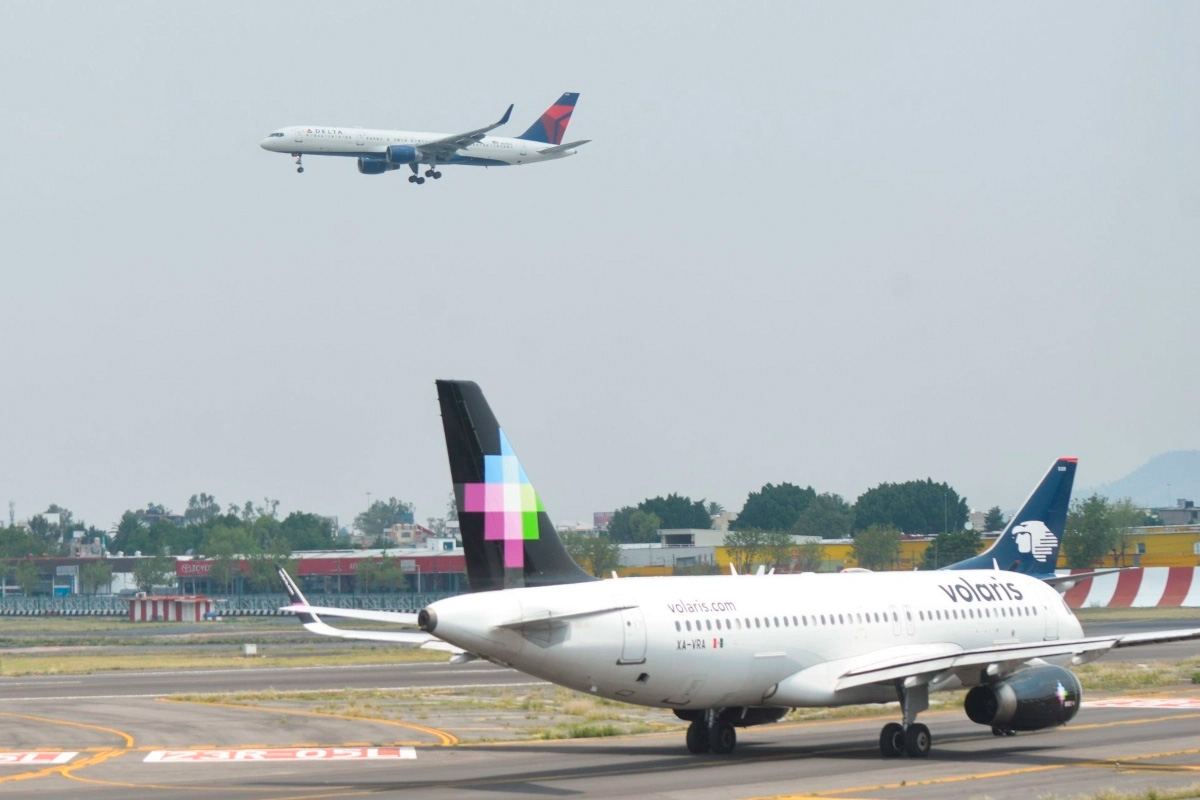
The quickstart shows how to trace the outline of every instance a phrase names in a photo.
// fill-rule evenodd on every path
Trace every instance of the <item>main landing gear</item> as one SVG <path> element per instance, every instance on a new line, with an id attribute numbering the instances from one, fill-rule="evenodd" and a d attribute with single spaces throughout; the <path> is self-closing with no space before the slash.
<path id="1" fill-rule="evenodd" d="M 297 167 L 297 173 L 304 173 L 304 168 L 302 165 L 302 154 L 293 154 L 295 158 L 295 163 Z"/>
<path id="2" fill-rule="evenodd" d="M 425 177 L 436 179 L 441 179 L 439 178 L 443 176 L 441 172 L 431 167 L 430 169 L 425 172 Z"/>
<path id="3" fill-rule="evenodd" d="M 709 709 L 700 717 L 693 720 L 687 729 L 686 742 L 689 753 L 700 754 L 711 752 L 715 754 L 729 754 L 735 749 L 737 739 L 735 727 L 721 718 L 717 710 Z"/>
<path id="4" fill-rule="evenodd" d="M 923 684 L 907 687 L 901 682 L 896 685 L 902 709 L 903 724 L 894 722 L 884 725 L 880 735 L 880 749 L 883 757 L 895 757 L 906 754 L 912 757 L 926 757 L 930 752 L 932 740 L 928 727 L 915 721 L 917 714 L 928 708 L 928 684 Z"/>
<path id="5" fill-rule="evenodd" d="M 419 165 L 414 163 L 409 165 L 413 174 L 409 176 L 408 181 L 419 185 L 424 184 L 427 178 L 438 179 L 442 176 L 441 172 L 437 170 L 432 166 L 425 172 L 423 178 L 419 173 Z"/>

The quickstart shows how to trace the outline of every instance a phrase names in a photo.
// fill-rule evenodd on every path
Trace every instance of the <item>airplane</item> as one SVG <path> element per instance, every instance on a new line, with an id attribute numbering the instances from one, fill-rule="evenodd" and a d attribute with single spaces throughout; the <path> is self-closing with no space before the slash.
<path id="1" fill-rule="evenodd" d="M 929 727 L 917 721 L 932 692 L 967 688 L 964 706 L 968 718 L 1000 736 L 1061 726 L 1077 715 L 1083 691 L 1069 667 L 1087 663 L 1116 648 L 1200 638 L 1200 628 L 1088 637 L 1053 585 L 1018 568 L 1048 558 L 1062 536 L 1077 460 L 1058 459 L 997 542 L 987 566 L 960 570 L 649 577 L 596 580 L 571 560 L 527 474 L 476 383 L 440 379 L 437 386 L 471 593 L 434 601 L 418 614 L 312 607 L 284 569 L 278 569 L 292 604 L 281 609 L 296 614 L 308 630 L 325 635 L 417 645 L 450 651 L 454 663 L 479 657 L 584 693 L 644 706 L 667 708 L 689 723 L 685 739 L 689 752 L 724 754 L 735 750 L 737 728 L 776 722 L 792 708 L 900 702 L 900 720 L 883 725 L 878 742 L 883 757 L 927 757 L 933 744 Z M 340 629 L 323 622 L 322 615 L 419 626 L 419 630 L 376 631 Z M 1024 533 L 1042 523 L 1056 541 Z"/>
<path id="2" fill-rule="evenodd" d="M 442 177 L 439 165 L 495 166 L 518 165 L 559 159 L 576 154 L 578 148 L 592 140 L 580 140 L 563 144 L 562 140 L 580 94 L 568 91 L 550 107 L 520 136 L 515 138 L 488 136 L 489 132 L 507 123 L 513 108 L 512 104 L 497 122 L 465 133 L 451 134 L 329 126 L 297 125 L 277 129 L 260 142 L 261 148 L 273 152 L 288 153 L 294 158 L 298 173 L 303 173 L 302 155 L 354 157 L 360 174 L 377 175 L 407 167 L 411 170 L 409 183 L 424 184 L 426 178 L 438 179 Z M 422 164 L 429 165 L 422 176 L 419 171 Z"/>

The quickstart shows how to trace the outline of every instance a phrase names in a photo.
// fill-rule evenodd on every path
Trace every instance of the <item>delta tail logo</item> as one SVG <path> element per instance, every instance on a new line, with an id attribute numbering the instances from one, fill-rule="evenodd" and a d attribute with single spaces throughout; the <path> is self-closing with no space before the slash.
<path id="1" fill-rule="evenodd" d="M 500 454 L 484 454 L 484 483 L 464 483 L 464 511 L 484 514 L 484 540 L 489 541 L 502 541 L 504 548 L 504 567 L 521 569 L 524 565 L 524 541 L 539 539 L 539 516 L 544 510 L 542 504 L 504 433 L 499 430 Z"/>
<path id="2" fill-rule="evenodd" d="M 1058 540 L 1054 533 L 1041 521 L 1032 520 L 1015 526 L 1013 531 L 1018 551 L 1023 554 L 1032 554 L 1037 561 L 1045 563 L 1058 545 Z"/>

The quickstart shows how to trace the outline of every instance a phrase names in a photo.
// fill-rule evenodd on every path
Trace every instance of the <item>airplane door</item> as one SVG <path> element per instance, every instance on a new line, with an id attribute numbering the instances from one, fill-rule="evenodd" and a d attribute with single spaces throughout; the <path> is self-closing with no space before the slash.
<path id="1" fill-rule="evenodd" d="M 623 637 L 623 649 L 618 664 L 640 664 L 646 661 L 646 633 L 643 613 L 640 607 L 634 606 L 621 610 Z M 622 605 L 628 601 L 617 601 Z"/>
<path id="2" fill-rule="evenodd" d="M 1057 613 L 1047 605 L 1043 605 L 1043 613 L 1045 617 L 1045 640 L 1057 640 L 1059 637 L 1059 618 Z"/>
<path id="3" fill-rule="evenodd" d="M 297 144 L 303 142 L 304 138 L 302 129 L 297 128 L 294 134 L 294 140 Z"/>
<path id="4" fill-rule="evenodd" d="M 519 155 L 524 156 L 527 154 L 527 146 L 525 140 L 519 140 L 520 144 L 519 145 Z"/>
<path id="5" fill-rule="evenodd" d="M 356 145 L 360 147 L 364 145 L 364 141 L 365 143 L 363 132 L 360 130 L 355 133 Z"/>
<path id="6" fill-rule="evenodd" d="M 913 635 L 915 630 L 915 624 L 913 615 L 911 609 L 908 605 L 903 605 L 903 614 L 905 618 L 905 627 L 907 635 Z"/>
<path id="7" fill-rule="evenodd" d="M 897 636 L 901 635 L 901 624 L 896 606 L 889 606 L 888 612 L 892 619 L 893 634 Z"/>

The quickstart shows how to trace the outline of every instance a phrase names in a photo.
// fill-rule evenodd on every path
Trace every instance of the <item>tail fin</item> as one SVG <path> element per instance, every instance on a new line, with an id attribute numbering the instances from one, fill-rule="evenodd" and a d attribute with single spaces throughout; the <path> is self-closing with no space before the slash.
<path id="1" fill-rule="evenodd" d="M 579 96 L 578 93 L 569 92 L 564 94 L 533 123 L 528 130 L 519 137 L 521 139 L 557 145 L 561 144 L 573 111 Z"/>
<path id="2" fill-rule="evenodd" d="M 572 561 L 478 385 L 473 382 L 438 380 L 437 387 L 471 591 L 560 584 L 595 580 Z"/>
<path id="3" fill-rule="evenodd" d="M 1044 578 L 1054 578 L 1060 546 L 1065 528 L 1078 458 L 1064 457 L 1058 459 L 991 547 L 982 554 L 943 568 L 955 570 L 998 568 Z"/>

